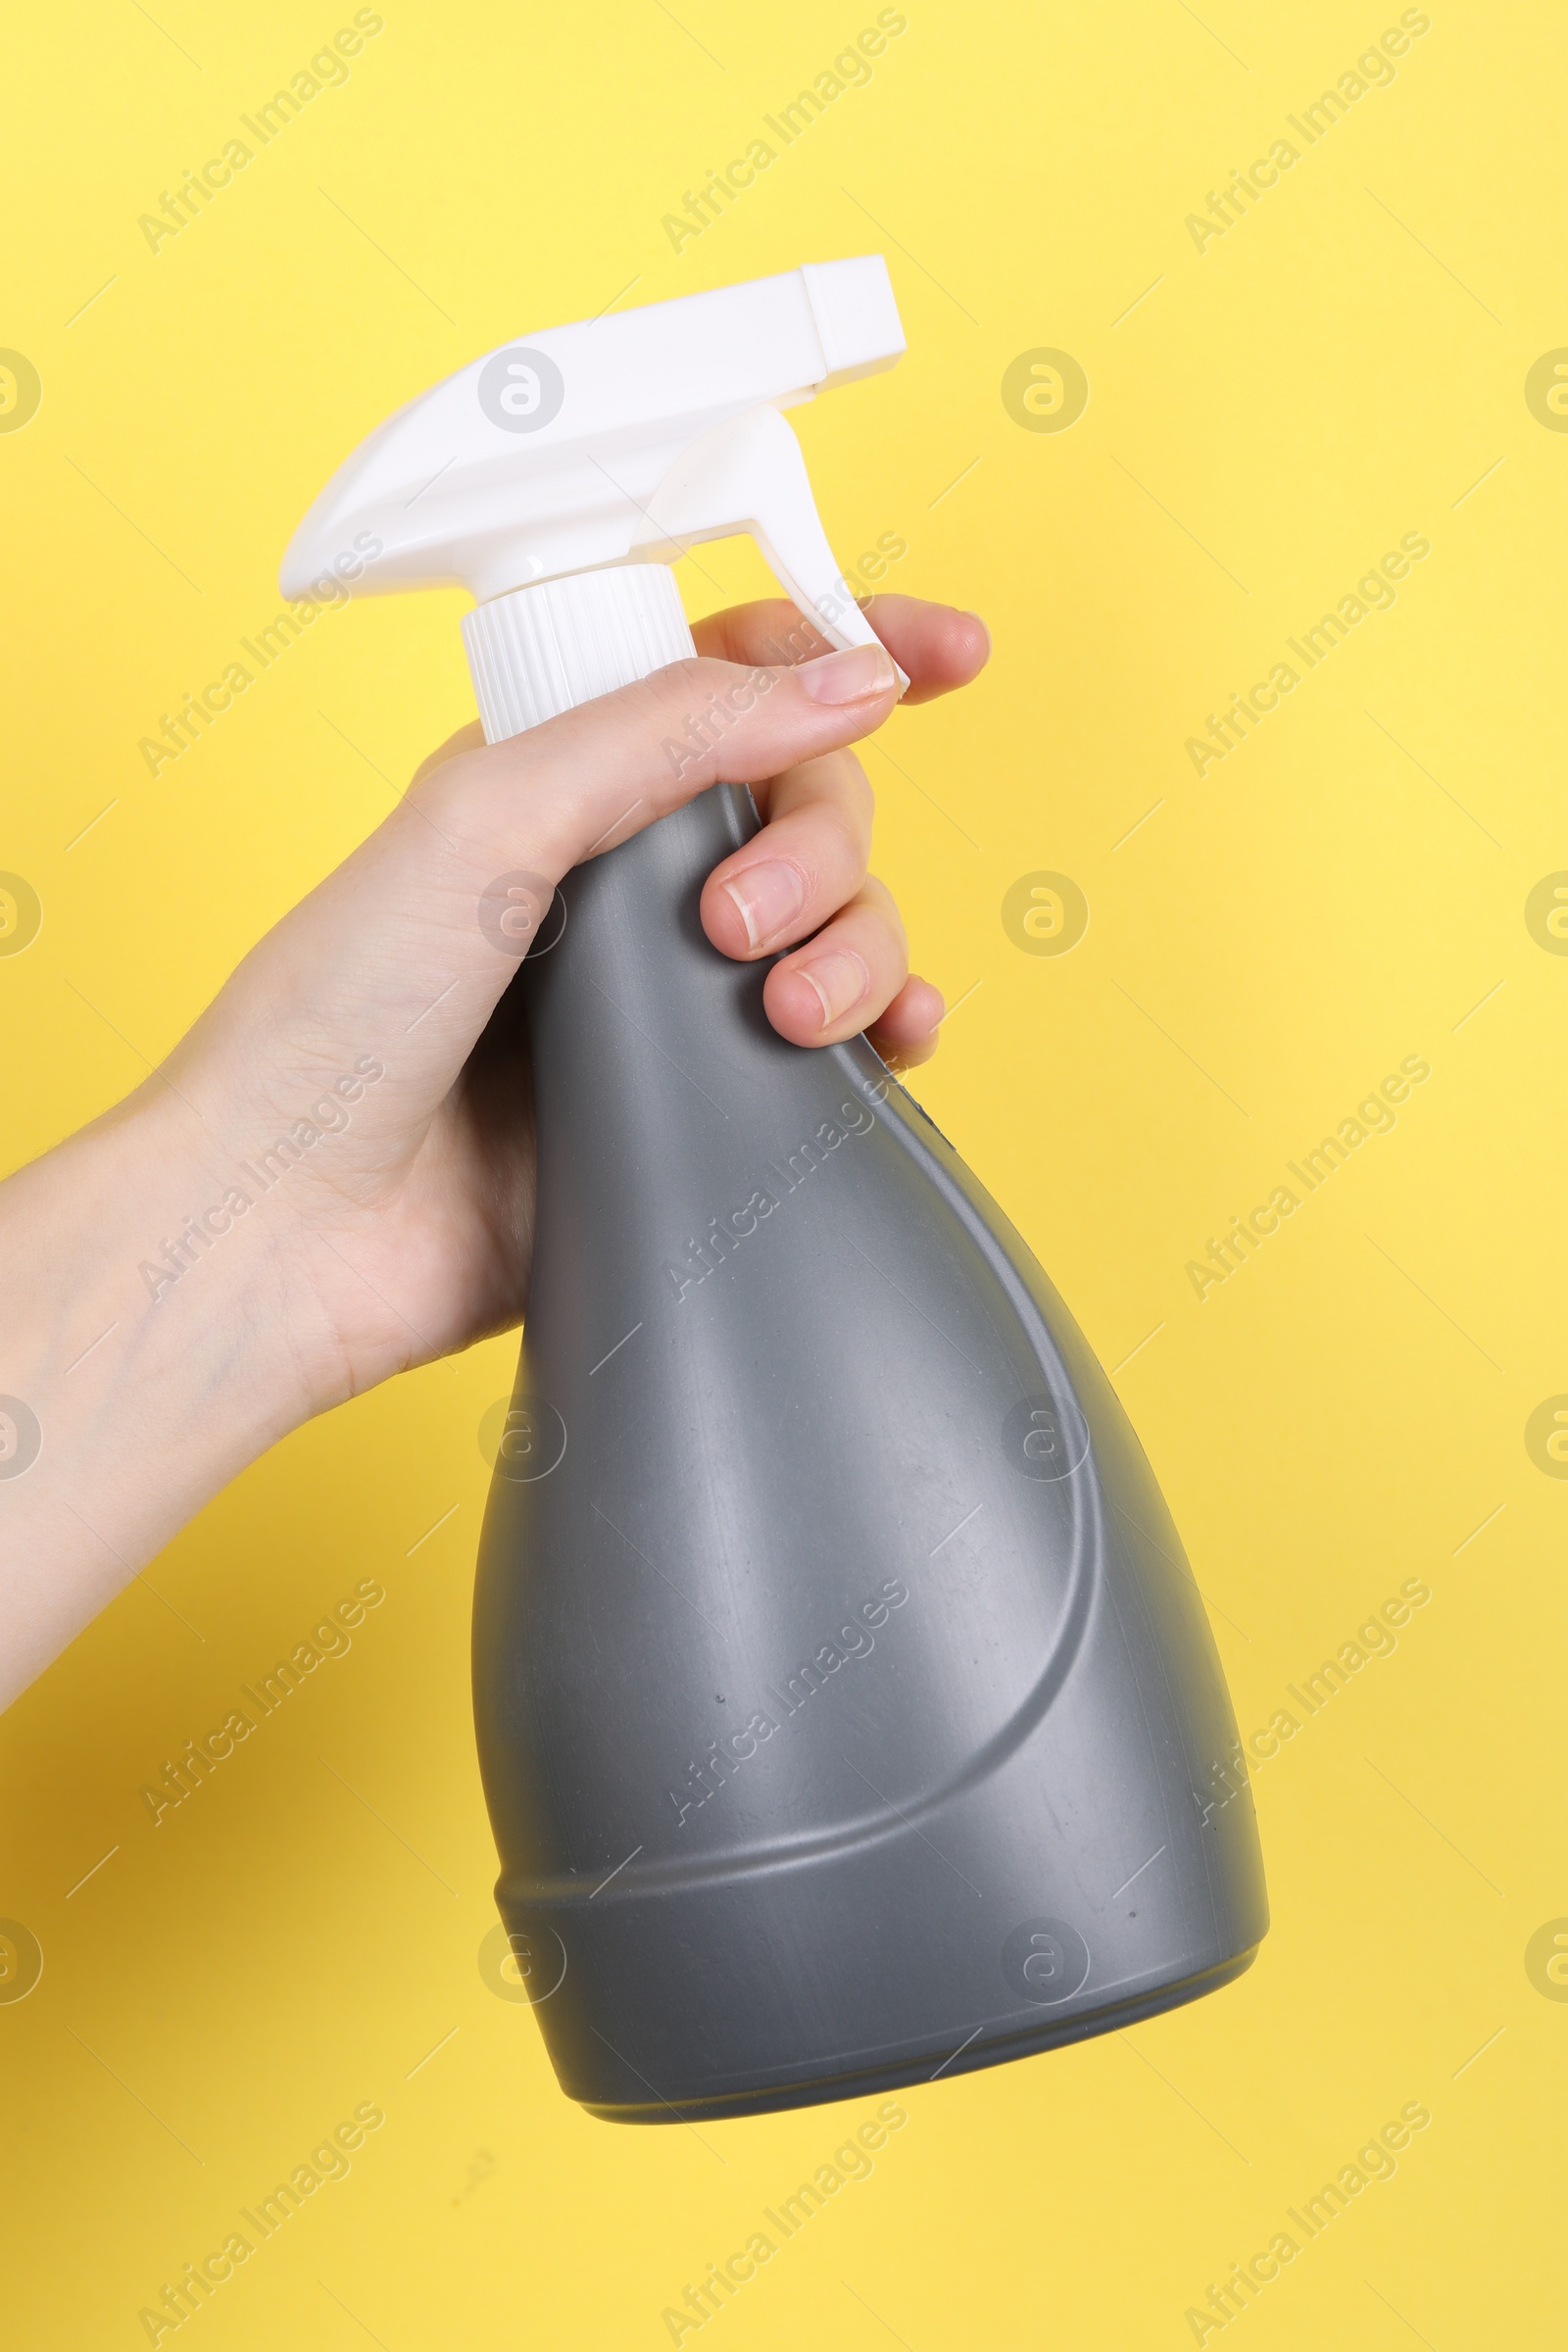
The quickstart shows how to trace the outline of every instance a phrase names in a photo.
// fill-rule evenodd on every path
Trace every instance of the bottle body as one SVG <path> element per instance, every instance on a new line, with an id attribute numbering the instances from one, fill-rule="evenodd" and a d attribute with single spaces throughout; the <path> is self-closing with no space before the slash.
<path id="1" fill-rule="evenodd" d="M 813 1054 L 780 1041 L 761 1010 L 762 971 L 718 956 L 697 920 L 701 880 L 755 825 L 745 792 L 721 786 L 566 879 L 564 930 L 524 967 L 540 1151 L 535 1271 L 515 1395 L 485 1522 L 475 1604 L 474 1677 L 481 1766 L 503 1866 L 497 1898 L 564 2089 L 602 2116 L 647 2122 L 832 2099 L 1024 2054 L 1191 1998 L 1245 1967 L 1267 1925 L 1256 1832 L 1220 1666 L 1178 1539 L 1121 1406 L 1026 1246 L 863 1040 Z"/>

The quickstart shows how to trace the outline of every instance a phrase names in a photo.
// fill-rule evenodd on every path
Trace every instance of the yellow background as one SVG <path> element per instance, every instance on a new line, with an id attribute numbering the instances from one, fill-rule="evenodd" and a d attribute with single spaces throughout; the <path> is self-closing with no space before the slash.
<path id="1" fill-rule="evenodd" d="M 1432 2125 L 1231 2327 L 1255 2347 L 1560 2342 L 1561 2104 L 1568 2013 L 1526 1975 L 1529 1937 L 1568 1908 L 1559 1795 L 1567 1490 L 1526 1452 L 1527 1416 L 1568 1384 L 1559 1100 L 1564 960 L 1526 930 L 1526 894 L 1568 861 L 1560 700 L 1568 441 L 1526 407 L 1526 370 L 1567 338 L 1561 12 L 1434 0 L 1431 29 L 1240 223 L 1199 253 L 1184 220 L 1399 17 L 1392 6 L 908 4 L 906 32 L 717 222 L 675 254 L 661 220 L 876 17 L 854 0 L 545 8 L 387 0 L 384 31 L 192 225 L 153 255 L 136 225 L 353 12 L 98 3 L 13 26 L 4 175 L 10 254 L 0 338 L 39 368 L 42 408 L 1 445 L 14 686 L 0 784 L 0 862 L 38 890 L 43 931 L 0 971 L 8 1159 L 27 1158 L 123 1093 L 181 1032 L 251 942 L 376 821 L 425 750 L 472 713 L 452 598 L 366 601 L 329 614 L 156 782 L 136 743 L 274 613 L 279 552 L 327 472 L 393 406 L 484 349 L 539 326 L 865 249 L 888 256 L 910 346 L 897 371 L 796 416 L 840 556 L 904 535 L 894 585 L 981 610 L 996 659 L 971 694 L 894 718 L 867 761 L 882 798 L 878 860 L 955 1014 L 920 1095 L 1031 1240 L 1115 1378 L 1185 1533 L 1247 1734 L 1410 1576 L 1433 1600 L 1255 1779 L 1275 1925 L 1251 1973 L 1216 1997 L 1115 2037 L 907 2093 L 908 2127 L 704 2332 L 738 2347 L 1154 2347 L 1194 2340 L 1184 2314 L 1411 2100 Z M 0 2017 L 16 2343 L 130 2348 L 146 2304 L 366 2099 L 387 2124 L 182 2332 L 219 2348 L 664 2343 L 661 2311 L 844 2139 L 860 2107 L 647 2133 L 590 2122 L 558 2094 L 532 2020 L 480 1982 L 494 1860 L 472 1754 L 466 1658 L 470 1565 L 487 1478 L 477 1425 L 511 1381 L 511 1339 L 403 1380 L 295 1436 L 224 1494 L 4 1719 L 1 1907 L 40 1939 L 43 1980 Z M 365 1575 L 388 1592 L 340 1658 L 155 1831 L 136 1791 Z M 1432 1078 L 1243 1271 L 1199 1301 L 1183 1267 L 1410 1054 Z M 1198 778 L 1184 743 L 1410 530 L 1434 552 L 1246 744 Z M 1070 955 L 1022 955 L 1001 924 L 1007 887 L 1037 868 L 1072 875 L 1093 911 Z M 1004 370 L 1043 345 L 1081 362 L 1092 397 L 1069 431 L 1023 431 L 1002 404 Z M 759 587 L 756 556 L 736 543 L 682 567 L 693 611 Z"/>

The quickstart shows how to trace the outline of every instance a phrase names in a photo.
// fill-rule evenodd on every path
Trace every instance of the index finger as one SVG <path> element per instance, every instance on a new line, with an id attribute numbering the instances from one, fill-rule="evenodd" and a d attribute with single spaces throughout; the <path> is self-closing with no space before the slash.
<path id="1" fill-rule="evenodd" d="M 989 659 L 991 644 L 988 630 L 977 614 L 924 600 L 890 593 L 861 600 L 859 610 L 911 682 L 902 701 L 906 706 L 929 700 L 971 681 Z M 832 650 L 790 600 L 778 598 L 733 608 L 704 617 L 692 627 L 698 653 L 741 663 L 799 663 Z"/>

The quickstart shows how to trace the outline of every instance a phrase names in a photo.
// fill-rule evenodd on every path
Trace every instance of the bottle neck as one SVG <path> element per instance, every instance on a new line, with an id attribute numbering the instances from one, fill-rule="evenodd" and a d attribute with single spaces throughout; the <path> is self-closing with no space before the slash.
<path id="1" fill-rule="evenodd" d="M 695 653 L 671 568 L 652 562 L 578 573 L 521 588 L 477 606 L 462 622 L 466 655 L 487 742 L 499 742 Z"/>

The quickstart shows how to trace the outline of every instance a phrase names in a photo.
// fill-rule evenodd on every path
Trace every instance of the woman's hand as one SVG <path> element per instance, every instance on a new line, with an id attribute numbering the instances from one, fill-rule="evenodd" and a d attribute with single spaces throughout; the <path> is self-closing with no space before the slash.
<path id="1" fill-rule="evenodd" d="M 887 1058 L 912 1064 L 933 1051 L 942 998 L 908 971 L 905 933 L 888 892 L 867 873 L 872 794 L 849 746 L 883 721 L 899 696 L 894 666 L 876 647 L 829 655 L 786 604 L 760 604 L 710 618 L 696 629 L 698 657 L 491 748 L 470 727 L 431 758 L 386 822 L 258 944 L 162 1068 L 117 1109 L 0 1187 L 0 1272 L 10 1308 L 0 1346 L 0 1604 L 9 1628 L 2 1704 L 229 1478 L 288 1429 L 384 1378 L 516 1323 L 525 1304 L 533 1204 L 533 1143 L 516 1001 L 504 994 L 517 967 L 482 915 L 489 886 L 519 871 L 539 878 L 543 903 L 559 878 L 720 780 L 752 785 L 763 826 L 710 876 L 700 903 L 707 936 L 737 960 L 776 956 L 762 998 L 773 1027 L 802 1047 L 835 1043 L 865 1030 Z M 973 616 L 890 596 L 867 613 L 923 701 L 976 675 L 990 647 Z M 742 686 L 749 704 L 712 749 L 670 758 L 712 696 Z"/>

